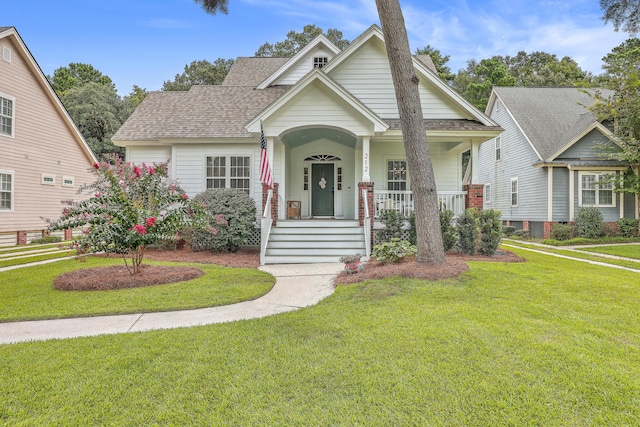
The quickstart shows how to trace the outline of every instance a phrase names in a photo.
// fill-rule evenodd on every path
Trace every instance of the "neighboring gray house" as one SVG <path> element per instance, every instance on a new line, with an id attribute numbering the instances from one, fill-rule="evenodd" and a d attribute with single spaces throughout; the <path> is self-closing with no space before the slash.
<path id="1" fill-rule="evenodd" d="M 584 206 L 595 206 L 601 210 L 606 222 L 613 222 L 623 217 L 636 218 L 638 210 L 637 198 L 632 195 L 615 193 L 611 183 L 601 183 L 602 177 L 608 174 L 623 174 L 626 167 L 618 162 L 606 158 L 600 145 L 604 144 L 616 147 L 611 130 L 585 109 L 593 102 L 592 96 L 577 88 L 494 87 L 485 112 L 505 130 L 501 135 L 480 145 L 478 178 L 484 186 L 484 209 L 500 209 L 503 219 L 517 228 L 528 229 L 533 237 L 548 237 L 553 223 L 573 222 L 577 209 Z"/>

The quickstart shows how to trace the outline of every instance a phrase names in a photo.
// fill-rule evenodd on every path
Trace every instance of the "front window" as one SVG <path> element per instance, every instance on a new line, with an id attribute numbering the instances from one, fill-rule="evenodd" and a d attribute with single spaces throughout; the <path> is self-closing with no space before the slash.
<path id="1" fill-rule="evenodd" d="M 591 172 L 580 172 L 580 195 L 579 206 L 596 206 L 615 207 L 615 199 L 613 195 L 613 182 L 609 181 L 610 174 Z"/>
<path id="2" fill-rule="evenodd" d="M 13 172 L 4 171 L 0 171 L 0 210 L 13 210 Z"/>
<path id="3" fill-rule="evenodd" d="M 511 179 L 511 206 L 514 207 L 518 206 L 518 178 L 516 177 Z"/>
<path id="4" fill-rule="evenodd" d="M 249 194 L 250 192 L 250 184 L 251 166 L 250 157 L 246 156 L 213 156 L 206 159 L 206 189 L 223 188 L 230 188 L 243 190 Z"/>
<path id="5" fill-rule="evenodd" d="M 407 190 L 407 166 L 405 160 L 391 160 L 387 162 L 387 184 L 388 190 L 399 191 L 403 191 Z"/>
<path id="6" fill-rule="evenodd" d="M 14 109 L 13 103 L 14 104 L 13 100 L 0 96 L 0 134 L 8 135 L 9 136 L 13 136 Z"/>
<path id="7" fill-rule="evenodd" d="M 316 68 L 321 68 L 325 66 L 328 62 L 328 58 L 326 57 L 314 57 L 313 60 L 313 67 Z"/>
<path id="8" fill-rule="evenodd" d="M 485 184 L 484 189 L 484 202 L 487 204 L 491 203 L 491 184 Z"/>

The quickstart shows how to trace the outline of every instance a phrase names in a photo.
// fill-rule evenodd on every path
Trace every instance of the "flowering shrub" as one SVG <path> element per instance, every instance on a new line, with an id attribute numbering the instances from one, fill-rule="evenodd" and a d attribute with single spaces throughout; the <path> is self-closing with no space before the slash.
<path id="1" fill-rule="evenodd" d="M 116 158 L 114 166 L 104 161 L 93 165 L 97 180 L 92 184 L 82 187 L 80 191 L 86 191 L 94 196 L 80 202 L 66 201 L 61 217 L 50 224 L 50 230 L 58 230 L 83 227 L 83 235 L 77 243 L 78 248 L 91 252 L 102 252 L 121 254 L 131 274 L 137 274 L 147 246 L 175 236 L 176 231 L 181 227 L 186 226 L 213 231 L 208 222 L 208 213 L 204 206 L 191 200 L 173 183 L 168 180 L 166 163 L 150 166 L 143 164 L 139 166 Z M 131 268 L 127 263 L 127 257 L 131 258 Z"/>

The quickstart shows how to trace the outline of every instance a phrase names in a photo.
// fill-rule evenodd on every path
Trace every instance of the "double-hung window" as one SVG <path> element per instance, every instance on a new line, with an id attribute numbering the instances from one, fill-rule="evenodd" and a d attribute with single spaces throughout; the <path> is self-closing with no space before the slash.
<path id="1" fill-rule="evenodd" d="M 13 179 L 14 176 L 13 171 L 8 171 L 0 170 L 0 211 L 8 211 L 13 210 L 13 190 L 14 186 Z"/>
<path id="2" fill-rule="evenodd" d="M 516 176 L 515 178 L 511 178 L 511 206 L 513 207 L 517 207 L 518 205 L 518 179 Z"/>
<path id="3" fill-rule="evenodd" d="M 495 138 L 495 157 L 496 161 L 501 160 L 501 137 L 499 136 Z"/>
<path id="4" fill-rule="evenodd" d="M 0 135 L 13 136 L 14 124 L 14 100 L 4 96 L 0 95 Z"/>
<path id="5" fill-rule="evenodd" d="M 387 163 L 387 184 L 388 190 L 397 191 L 403 191 L 407 190 L 407 167 L 406 160 L 389 160 Z"/>
<path id="6" fill-rule="evenodd" d="M 486 204 L 490 204 L 491 202 L 491 184 L 489 183 L 490 184 L 485 184 L 484 189 L 484 203 Z"/>
<path id="7" fill-rule="evenodd" d="M 223 188 L 230 188 L 243 190 L 249 194 L 251 181 L 251 158 L 248 156 L 211 156 L 206 158 L 206 189 Z"/>
<path id="8" fill-rule="evenodd" d="M 610 177 L 606 173 L 594 172 L 579 172 L 580 182 L 580 186 L 579 193 L 580 197 L 579 204 L 581 206 L 590 206 L 613 207 L 615 206 L 615 198 L 613 192 L 613 182 L 607 179 Z"/>

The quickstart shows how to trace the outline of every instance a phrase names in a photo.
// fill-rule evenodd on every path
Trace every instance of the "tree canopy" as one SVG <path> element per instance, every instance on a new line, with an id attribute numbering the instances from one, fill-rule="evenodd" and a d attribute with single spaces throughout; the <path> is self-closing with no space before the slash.
<path id="1" fill-rule="evenodd" d="M 343 38 L 342 32 L 336 29 L 330 29 L 323 33 L 323 29 L 314 25 L 305 25 L 302 32 L 291 31 L 287 33 L 287 38 L 283 41 L 277 42 L 273 44 L 267 42 L 258 48 L 255 55 L 261 57 L 290 57 L 294 55 L 319 35 L 323 34 L 335 45 L 342 50 L 348 46 L 350 42 Z"/>
<path id="2" fill-rule="evenodd" d="M 206 60 L 197 60 L 192 62 L 184 67 L 184 72 L 175 76 L 173 81 L 165 81 L 161 90 L 168 91 L 188 91 L 192 85 L 216 85 L 222 83 L 235 61 L 231 59 L 227 59 L 219 58 L 212 63 Z"/>
<path id="3" fill-rule="evenodd" d="M 68 90 L 91 82 L 115 88 L 115 85 L 109 77 L 104 75 L 90 64 L 78 63 L 71 63 L 65 67 L 60 67 L 54 70 L 53 76 L 46 76 L 56 93 L 60 95 Z"/>
<path id="4" fill-rule="evenodd" d="M 208 13 L 215 15 L 218 11 L 228 15 L 228 0 L 194 0 L 196 3 L 201 5 L 204 10 Z"/>
<path id="5" fill-rule="evenodd" d="M 637 0 L 600 0 L 600 6 L 604 13 L 603 16 L 604 23 L 612 22 L 616 31 L 622 28 L 622 30 L 628 33 L 635 34 L 640 31 L 640 2 Z"/>
<path id="6" fill-rule="evenodd" d="M 428 45 L 423 48 L 416 49 L 415 55 L 429 55 L 435 66 L 439 76 L 445 81 L 450 82 L 454 79 L 455 75 L 451 71 L 450 67 L 446 65 L 450 59 L 450 55 L 442 55 L 441 51 Z"/>

